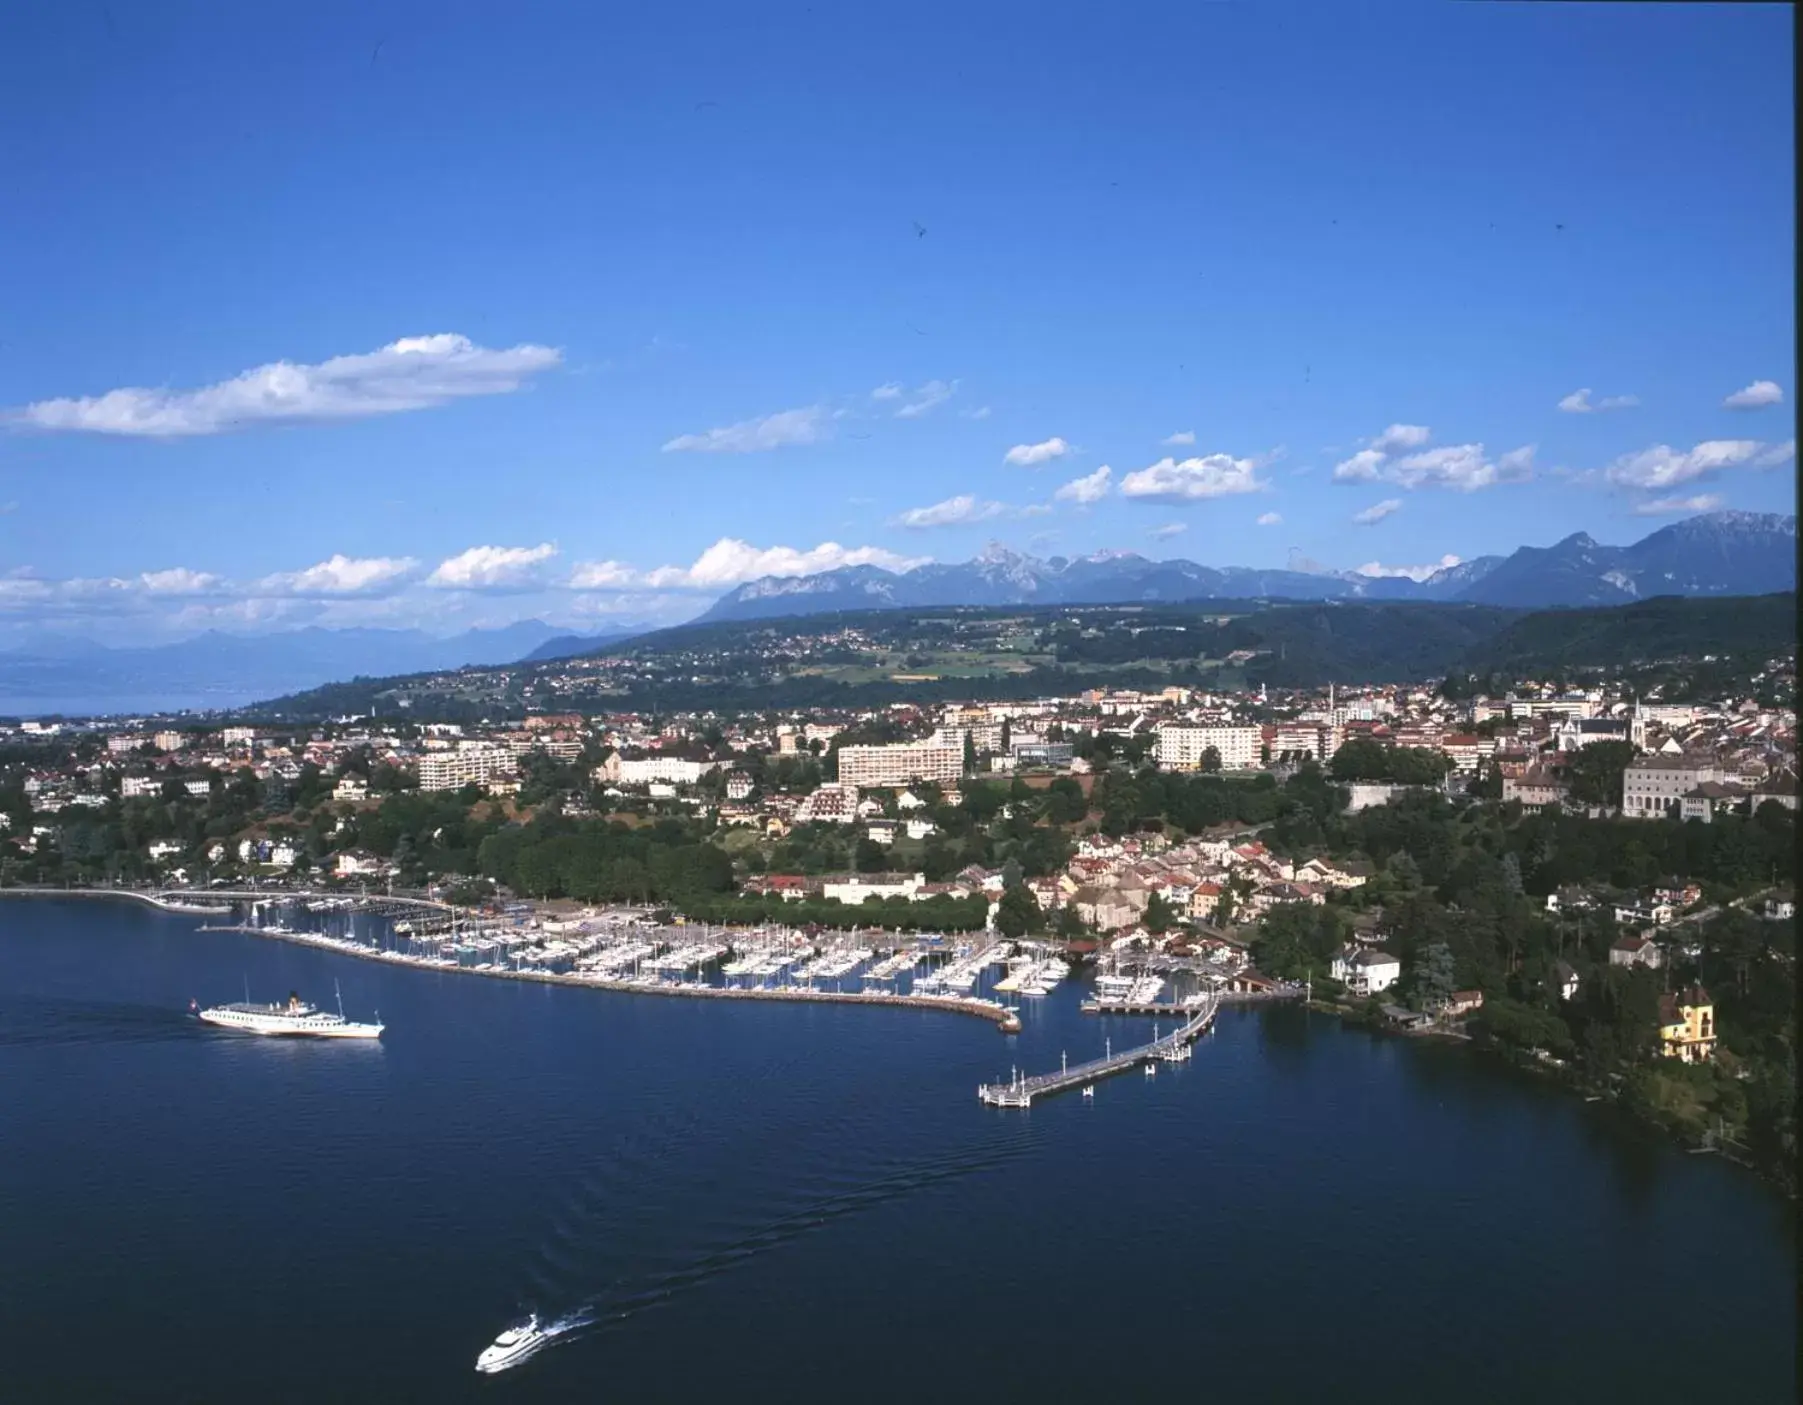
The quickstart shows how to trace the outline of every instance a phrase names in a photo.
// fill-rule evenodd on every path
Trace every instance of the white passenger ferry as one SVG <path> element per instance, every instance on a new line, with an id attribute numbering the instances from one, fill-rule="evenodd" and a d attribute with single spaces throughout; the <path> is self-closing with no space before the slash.
<path id="1" fill-rule="evenodd" d="M 338 1013 L 324 1012 L 300 999 L 297 993 L 291 993 L 285 1005 L 238 1002 L 202 1009 L 192 1000 L 190 1008 L 199 1020 L 219 1027 L 268 1036 L 379 1039 L 384 1029 L 378 1018 L 372 1023 L 351 1022 L 343 1015 L 341 993 Z"/>

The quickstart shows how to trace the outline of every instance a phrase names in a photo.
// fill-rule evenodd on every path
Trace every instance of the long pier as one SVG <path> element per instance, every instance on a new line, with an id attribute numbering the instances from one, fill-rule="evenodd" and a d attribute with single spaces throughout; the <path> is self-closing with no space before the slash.
<path id="1" fill-rule="evenodd" d="M 1080 1011 L 1087 1014 L 1119 1014 L 1165 1016 L 1192 1016 L 1206 996 L 1197 996 L 1183 1002 L 1114 1000 L 1105 997 L 1082 1001 Z"/>
<path id="2" fill-rule="evenodd" d="M 1074 1087 L 1084 1086 L 1130 1068 L 1159 1061 L 1178 1061 L 1188 1056 L 1190 1044 L 1211 1025 L 1219 1004 L 1214 998 L 1205 999 L 1187 1022 L 1174 1031 L 1147 1044 L 1074 1066 L 1064 1066 L 1058 1072 L 1026 1077 L 1017 1076 L 1007 1083 L 979 1085 L 979 1100 L 989 1106 L 1028 1108 L 1036 1097 L 1046 1097 Z"/>

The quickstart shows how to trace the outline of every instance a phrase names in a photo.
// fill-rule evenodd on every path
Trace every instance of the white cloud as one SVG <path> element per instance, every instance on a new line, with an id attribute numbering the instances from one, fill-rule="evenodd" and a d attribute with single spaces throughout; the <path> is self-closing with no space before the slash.
<path id="1" fill-rule="evenodd" d="M 1524 481 L 1532 477 L 1535 446 L 1528 445 L 1506 452 L 1493 461 L 1487 458 L 1483 444 L 1451 445 L 1396 457 L 1397 449 L 1416 448 L 1425 443 L 1430 433 L 1427 427 L 1397 424 L 1389 426 L 1366 447 L 1336 465 L 1332 476 L 1335 483 L 1389 482 L 1405 488 L 1440 487 L 1469 492 L 1503 483 Z"/>
<path id="2" fill-rule="evenodd" d="M 970 524 L 994 518 L 1007 510 L 1004 504 L 991 501 L 982 501 L 969 494 L 960 494 L 929 506 L 911 509 L 896 517 L 896 524 L 905 528 L 920 529 Z"/>
<path id="3" fill-rule="evenodd" d="M 1678 515 L 1713 511 L 1723 505 L 1723 499 L 1717 494 L 1701 494 L 1688 497 L 1668 497 L 1649 500 L 1634 505 L 1631 510 L 1634 515 L 1648 516 Z"/>
<path id="4" fill-rule="evenodd" d="M 941 380 L 931 380 L 913 391 L 913 399 L 899 407 L 895 412 L 895 417 L 910 418 L 922 416 L 955 395 L 957 382 L 948 382 Z"/>
<path id="5" fill-rule="evenodd" d="M 1181 534 L 1188 530 L 1188 524 L 1181 522 L 1171 522 L 1152 529 L 1146 534 L 1151 538 L 1157 540 L 1165 540 Z"/>
<path id="6" fill-rule="evenodd" d="M 537 588 L 545 583 L 540 568 L 557 554 L 557 546 L 547 542 L 534 547 L 477 546 L 442 561 L 426 580 L 427 585 L 440 588 L 471 590 L 512 590 Z"/>
<path id="7" fill-rule="evenodd" d="M 899 399 L 903 393 L 903 386 L 898 382 L 887 382 L 877 387 L 870 392 L 871 398 L 878 400 L 890 400 Z"/>
<path id="8" fill-rule="evenodd" d="M 963 417 L 972 420 L 985 420 L 989 418 L 992 412 L 991 407 L 986 405 L 961 412 Z"/>
<path id="9" fill-rule="evenodd" d="M 646 574 L 645 583 L 655 588 L 723 588 L 766 576 L 802 576 L 855 565 L 871 565 L 902 573 L 931 561 L 929 557 L 908 557 L 877 547 L 846 548 L 829 541 L 807 551 L 785 546 L 759 548 L 738 539 L 722 538 L 706 549 L 690 568 L 665 566 Z"/>
<path id="10" fill-rule="evenodd" d="M 164 438 L 214 434 L 259 425 L 341 420 L 429 408 L 460 398 L 512 392 L 532 376 L 558 365 L 562 354 L 554 348 L 525 344 L 501 351 L 478 346 L 460 334 L 441 334 L 400 339 L 374 352 L 333 358 L 313 365 L 278 362 L 257 367 L 229 380 L 191 391 L 123 387 L 94 397 L 52 399 L 28 405 L 14 416 L 18 422 L 46 430 Z"/>
<path id="11" fill-rule="evenodd" d="M 1403 505 L 1400 499 L 1386 499 L 1372 506 L 1355 513 L 1351 519 L 1354 524 L 1364 526 L 1374 525 L 1400 510 Z"/>
<path id="12" fill-rule="evenodd" d="M 1256 520 L 1256 525 L 1263 527 L 1279 525 L 1284 521 L 1279 513 L 1272 511 L 1260 515 Z"/>
<path id="13" fill-rule="evenodd" d="M 1682 452 L 1663 444 L 1617 458 L 1604 471 L 1605 480 L 1618 487 L 1651 490 L 1671 488 L 1697 479 L 1709 477 L 1723 470 L 1759 462 L 1765 455 L 1766 445 L 1754 440 L 1721 440 L 1702 442 Z M 1777 457 L 1772 465 L 1785 460 Z"/>
<path id="14" fill-rule="evenodd" d="M 1384 452 L 1374 449 L 1363 449 L 1337 464 L 1332 475 L 1335 482 L 1351 482 L 1374 481 L 1379 477 L 1379 471 L 1388 458 Z"/>
<path id="15" fill-rule="evenodd" d="M 1257 477 L 1257 461 L 1250 458 L 1235 459 L 1229 455 L 1217 453 L 1178 461 L 1168 457 L 1122 478 L 1120 488 L 1121 496 L 1157 501 L 1196 501 L 1265 490 L 1270 486 Z"/>
<path id="16" fill-rule="evenodd" d="M 1409 566 L 1386 566 L 1377 562 L 1372 562 L 1356 568 L 1356 574 L 1376 578 L 1406 578 L 1419 582 L 1426 580 L 1439 571 L 1461 564 L 1462 557 L 1448 553 L 1435 563 Z"/>
<path id="17" fill-rule="evenodd" d="M 226 582 L 218 575 L 178 567 L 159 571 L 142 573 L 137 579 L 143 590 L 153 595 L 166 596 L 180 596 L 203 595 L 218 593 L 226 587 Z"/>
<path id="18" fill-rule="evenodd" d="M 1722 403 L 1724 407 L 1736 409 L 1757 409 L 1780 404 L 1783 400 L 1782 388 L 1775 382 L 1768 380 L 1757 380 L 1742 389 L 1727 396 Z"/>
<path id="19" fill-rule="evenodd" d="M 1425 426 L 1402 424 L 1392 424 L 1372 441 L 1371 447 L 1381 453 L 1389 454 L 1401 449 L 1417 448 L 1426 443 L 1430 437 L 1430 429 Z"/>
<path id="20" fill-rule="evenodd" d="M 339 553 L 326 560 L 298 571 L 273 573 L 261 579 L 252 589 L 253 595 L 277 597 L 336 597 L 372 595 L 402 583 L 417 570 L 419 563 L 412 557 L 349 558 Z"/>
<path id="21" fill-rule="evenodd" d="M 1053 494 L 1054 501 L 1065 501 L 1083 505 L 1091 504 L 1104 498 L 1109 490 L 1112 471 L 1111 466 L 1103 465 L 1092 473 L 1073 479 L 1059 487 Z"/>
<path id="22" fill-rule="evenodd" d="M 1795 458 L 1796 445 L 1793 439 L 1772 446 L 1755 456 L 1752 463 L 1755 468 L 1767 468 L 1780 466 L 1791 461 Z"/>
<path id="23" fill-rule="evenodd" d="M 661 448 L 665 453 L 686 451 L 739 453 L 771 450 L 782 447 L 815 443 L 831 435 L 830 418 L 822 406 L 816 405 L 781 412 L 698 433 L 681 435 L 666 442 Z"/>
<path id="24" fill-rule="evenodd" d="M 1461 488 L 1482 486 L 1491 481 L 1493 470 L 1485 460 L 1483 444 L 1463 444 L 1444 446 L 1405 457 L 1389 468 L 1383 477 L 1407 487 L 1414 487 L 1424 483 L 1441 483 Z"/>
<path id="25" fill-rule="evenodd" d="M 1161 441 L 1162 445 L 1168 447 L 1184 447 L 1193 446 L 1196 442 L 1196 435 L 1194 431 L 1178 431 L 1168 436 Z"/>
<path id="26" fill-rule="evenodd" d="M 1018 444 L 1010 448 L 1004 456 L 1004 463 L 1014 466 L 1036 467 L 1066 456 L 1072 451 L 1071 446 L 1061 437 L 1054 436 L 1044 441 L 1032 444 Z"/>
<path id="27" fill-rule="evenodd" d="M 630 565 L 613 560 L 578 563 L 573 570 L 569 582 L 570 588 L 578 590 L 615 590 L 635 585 L 638 581 L 638 574 Z"/>
<path id="28" fill-rule="evenodd" d="M 1632 394 L 1606 397 L 1596 401 L 1590 399 L 1592 392 L 1590 388 L 1581 388 L 1564 397 L 1556 404 L 1559 410 L 1566 413 L 1583 414 L 1635 407 L 1639 404 L 1638 398 Z"/>

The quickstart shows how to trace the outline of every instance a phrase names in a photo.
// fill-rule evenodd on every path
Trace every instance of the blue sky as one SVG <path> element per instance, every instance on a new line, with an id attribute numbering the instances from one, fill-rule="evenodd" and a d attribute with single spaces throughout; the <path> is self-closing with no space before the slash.
<path id="1" fill-rule="evenodd" d="M 1699 507 L 1795 511 L 1791 13 L 1783 6 L 1148 6 L 674 7 L 407 5 L 10 5 L 0 17 L 0 165 L 8 194 L 0 252 L 0 639 L 59 629 L 113 640 L 317 622 L 418 624 L 436 631 L 534 616 L 582 626 L 686 616 L 746 574 L 861 561 L 965 560 L 992 537 L 1045 556 L 1122 548 L 1219 564 L 1417 567 L 1587 532 L 1623 543 Z"/>

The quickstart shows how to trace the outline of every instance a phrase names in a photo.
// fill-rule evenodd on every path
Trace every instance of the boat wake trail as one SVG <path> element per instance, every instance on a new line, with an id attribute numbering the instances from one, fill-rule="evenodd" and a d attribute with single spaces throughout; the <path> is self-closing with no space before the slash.
<path id="1" fill-rule="evenodd" d="M 614 1330 L 643 1312 L 664 1305 L 684 1292 L 817 1229 L 937 1185 L 952 1182 L 999 1168 L 1017 1159 L 1031 1144 L 1022 1140 L 897 1171 L 817 1198 L 744 1234 L 701 1248 L 676 1267 L 593 1298 L 559 1319 L 566 1333 Z"/>
<path id="2" fill-rule="evenodd" d="M 100 1044 L 145 1043 L 194 1038 L 201 1027 L 184 1012 L 167 1007 L 23 995 L 10 997 L 0 1009 L 0 1049 Z"/>

